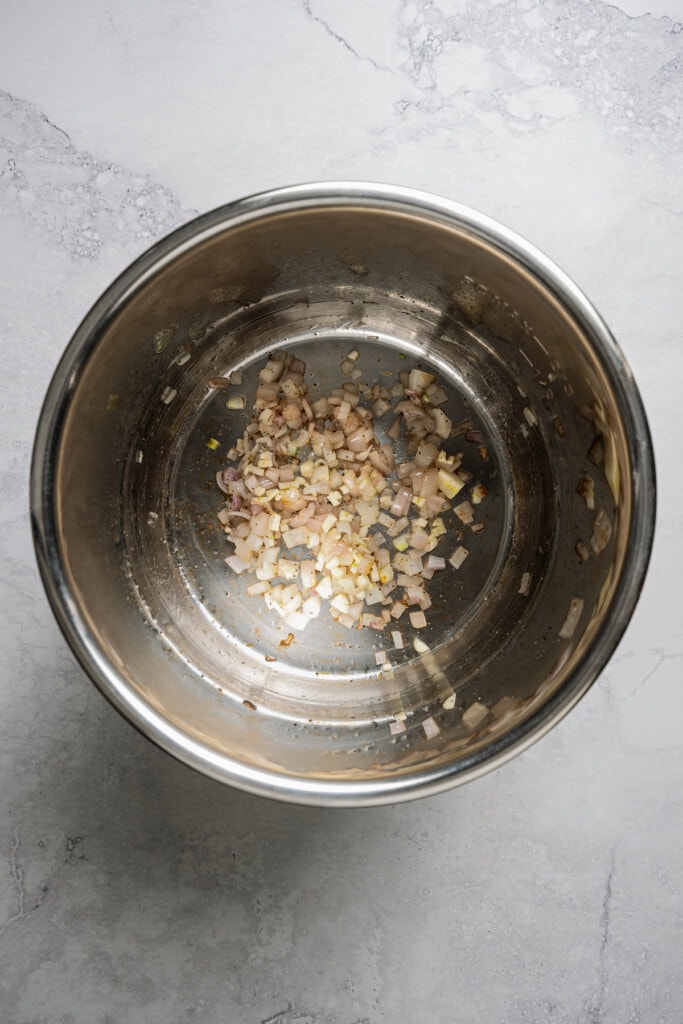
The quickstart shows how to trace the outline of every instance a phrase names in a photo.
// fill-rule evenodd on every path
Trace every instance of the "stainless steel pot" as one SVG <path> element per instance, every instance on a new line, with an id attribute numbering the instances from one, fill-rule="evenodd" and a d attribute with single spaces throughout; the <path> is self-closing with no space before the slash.
<path id="1" fill-rule="evenodd" d="M 151 248 L 106 291 L 77 330 L 50 384 L 37 432 L 32 473 L 32 514 L 39 566 L 56 617 L 81 664 L 112 704 L 160 746 L 205 774 L 252 792 L 291 801 L 337 805 L 365 805 L 408 799 L 467 781 L 508 760 L 548 730 L 581 698 L 609 659 L 633 611 L 646 571 L 654 529 L 655 491 L 653 458 L 645 415 L 629 367 L 602 319 L 573 283 L 539 252 L 504 227 L 462 206 L 411 190 L 363 184 L 335 183 L 298 186 L 247 198 L 200 217 Z M 369 630 L 350 632 L 323 615 L 289 646 L 281 645 L 287 630 L 222 562 L 229 551 L 215 516 L 222 500 L 212 481 L 243 421 L 225 409 L 225 394 L 207 387 L 210 377 L 241 368 L 248 409 L 259 364 L 277 346 L 296 352 L 308 362 L 310 386 L 333 387 L 341 378 L 339 362 L 354 347 L 368 383 L 414 362 L 433 369 L 450 390 L 448 412 L 454 422 L 469 418 L 483 439 L 452 441 L 465 452 L 465 465 L 490 492 L 479 510 L 485 530 L 468 538 L 469 562 L 432 579 L 427 653 L 397 652 L 392 673 L 375 664 L 378 635 Z M 452 535 L 442 542 L 446 555 L 457 543 Z"/>

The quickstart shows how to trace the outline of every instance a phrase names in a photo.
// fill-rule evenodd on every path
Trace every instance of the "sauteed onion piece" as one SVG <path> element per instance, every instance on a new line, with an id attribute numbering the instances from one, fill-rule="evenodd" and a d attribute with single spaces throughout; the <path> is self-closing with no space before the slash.
<path id="1" fill-rule="evenodd" d="M 425 582 L 446 568 L 446 558 L 432 553 L 447 532 L 442 517 L 471 474 L 461 471 L 462 454 L 449 454 L 442 446 L 453 430 L 452 422 L 440 407 L 449 396 L 433 375 L 416 367 L 400 374 L 401 382 L 390 386 L 364 384 L 357 373 L 358 352 L 349 353 L 343 370 L 353 377 L 314 402 L 307 397 L 304 361 L 279 350 L 261 367 L 251 421 L 231 452 L 238 465 L 221 469 L 215 479 L 226 500 L 218 518 L 235 551 L 225 561 L 237 575 L 254 575 L 257 581 L 246 589 L 250 596 L 258 596 L 294 630 L 302 630 L 328 606 L 330 615 L 344 627 L 383 630 L 410 606 L 412 627 L 423 630 L 431 603 Z M 393 420 L 385 434 L 392 443 L 384 445 L 375 432 L 376 421 L 391 411 Z M 396 463 L 397 443 L 403 434 L 408 455 L 405 462 Z M 462 548 L 448 561 L 458 569 L 467 553 Z M 395 649 L 404 647 L 400 632 L 390 630 Z"/>

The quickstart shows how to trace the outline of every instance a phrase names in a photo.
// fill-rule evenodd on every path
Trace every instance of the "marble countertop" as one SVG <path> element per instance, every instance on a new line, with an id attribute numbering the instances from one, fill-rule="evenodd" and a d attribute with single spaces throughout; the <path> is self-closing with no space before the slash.
<path id="1" fill-rule="evenodd" d="M 0 1022 L 14 1024 L 677 1024 L 683 1019 L 683 641 L 682 616 L 683 527 L 680 440 L 683 265 L 682 0 L 230 0 L 92 0 L 87 4 L 5 0 L 0 46 L 0 333 L 6 371 L 2 382 L 0 642 Z M 268 187 L 331 177 L 386 181 L 428 189 L 493 215 L 537 244 L 576 280 L 607 318 L 634 369 L 650 419 L 659 469 L 659 514 L 652 565 L 637 612 L 611 663 L 581 704 L 554 731 L 511 764 L 457 791 L 404 806 L 341 812 L 280 805 L 225 789 L 176 763 L 140 736 L 107 705 L 74 661 L 53 620 L 36 573 L 27 512 L 28 464 L 38 409 L 57 361 L 77 323 L 110 280 L 155 239 L 199 211 Z"/>

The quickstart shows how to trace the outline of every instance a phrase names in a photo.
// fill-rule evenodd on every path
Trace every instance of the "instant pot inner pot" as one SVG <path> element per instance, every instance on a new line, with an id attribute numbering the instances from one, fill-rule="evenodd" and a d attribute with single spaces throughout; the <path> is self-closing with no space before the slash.
<path id="1" fill-rule="evenodd" d="M 56 474 L 57 520 L 69 584 L 81 601 L 94 642 L 139 697 L 198 743 L 249 764 L 329 777 L 374 774 L 465 757 L 547 701 L 577 663 L 599 626 L 618 577 L 629 520 L 629 471 L 615 398 L 589 340 L 545 285 L 492 243 L 432 216 L 342 206 L 266 213 L 203 238 L 150 271 L 108 320 L 74 383 Z M 260 366 L 280 347 L 306 361 L 309 396 L 323 395 L 346 380 L 339 364 L 356 348 L 363 383 L 388 383 L 413 365 L 435 373 L 450 395 L 444 410 L 454 423 L 472 420 L 473 439 L 450 438 L 448 450 L 464 452 L 463 466 L 489 493 L 476 512 L 483 531 L 443 537 L 436 553 L 448 558 L 461 542 L 471 553 L 462 567 L 437 573 L 427 586 L 433 603 L 420 636 L 430 649 L 416 654 L 405 622 L 406 647 L 394 652 L 390 631 L 350 630 L 334 622 L 326 610 L 287 645 L 288 625 L 246 591 L 254 576 L 236 576 L 223 562 L 232 551 L 216 519 L 223 500 L 214 478 L 249 419 Z M 210 388 L 209 379 L 241 369 L 245 410 L 227 410 L 225 391 Z M 477 701 L 488 713 L 475 726 L 463 724 L 462 713 Z M 595 483 L 592 501 L 576 489 L 586 476 Z M 386 650 L 394 671 L 375 663 L 379 649 Z M 389 414 L 376 424 L 379 437 L 393 419 Z"/>

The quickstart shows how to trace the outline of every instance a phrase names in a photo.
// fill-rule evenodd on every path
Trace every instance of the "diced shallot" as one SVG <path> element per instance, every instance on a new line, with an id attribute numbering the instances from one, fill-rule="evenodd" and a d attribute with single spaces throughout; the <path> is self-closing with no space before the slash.
<path id="1" fill-rule="evenodd" d="M 238 575 L 239 575 L 249 568 L 248 563 L 237 555 L 232 555 L 225 559 L 226 564 Z"/>
<path id="2" fill-rule="evenodd" d="M 440 556 L 429 555 L 425 563 L 425 570 L 428 571 L 441 570 L 445 568 L 446 563 L 444 558 Z"/>
<path id="3" fill-rule="evenodd" d="M 591 548 L 596 555 L 601 553 L 607 545 L 611 537 L 612 531 L 612 525 L 606 513 L 603 509 L 599 509 L 595 517 L 593 524 L 593 532 L 590 540 Z"/>
<path id="4" fill-rule="evenodd" d="M 467 729 L 472 730 L 477 728 L 489 714 L 489 710 L 486 706 L 479 702 L 475 702 L 464 712 L 461 719 L 462 723 Z"/>
<path id="5" fill-rule="evenodd" d="M 462 546 L 458 546 L 453 553 L 448 562 L 456 569 L 459 569 L 469 554 L 468 550 Z"/>
<path id="6" fill-rule="evenodd" d="M 417 368 L 400 372 L 397 384 L 364 384 L 356 364 L 360 353 L 354 349 L 341 364 L 348 380 L 322 398 L 306 399 L 305 362 L 278 350 L 260 370 L 251 422 L 227 454 L 238 465 L 220 470 L 215 480 L 226 501 L 217 516 L 235 551 L 225 561 L 238 576 L 248 572 L 256 580 L 245 588 L 250 597 L 258 596 L 294 630 L 300 630 L 320 614 L 324 601 L 336 623 L 349 629 L 363 627 L 382 631 L 408 609 L 412 629 L 423 630 L 432 603 L 425 582 L 446 566 L 445 558 L 431 553 L 448 530 L 440 516 L 471 476 L 462 466 L 462 453 L 448 453 L 444 442 L 454 432 L 450 418 L 439 408 L 449 398 L 432 373 Z M 392 401 L 394 418 L 386 433 L 388 443 L 381 444 L 374 431 L 375 420 L 387 413 Z M 473 524 L 472 505 L 464 501 L 455 510 L 463 521 Z M 459 546 L 448 561 L 457 569 L 468 555 L 465 548 Z M 405 433 L 405 460 L 396 466 L 395 443 Z M 394 671 L 382 650 L 375 657 L 384 674 Z M 245 396 L 231 395 L 228 408 L 244 409 Z M 426 653 L 430 647 L 417 637 L 412 642 L 418 654 Z M 391 635 L 396 649 L 403 649 L 403 636 L 395 629 Z M 486 492 L 481 484 L 471 491 L 476 504 Z M 603 522 L 596 517 L 594 536 L 599 542 Z M 234 374 L 233 385 L 241 384 L 241 375 Z M 218 451 L 219 441 L 208 446 Z"/>

